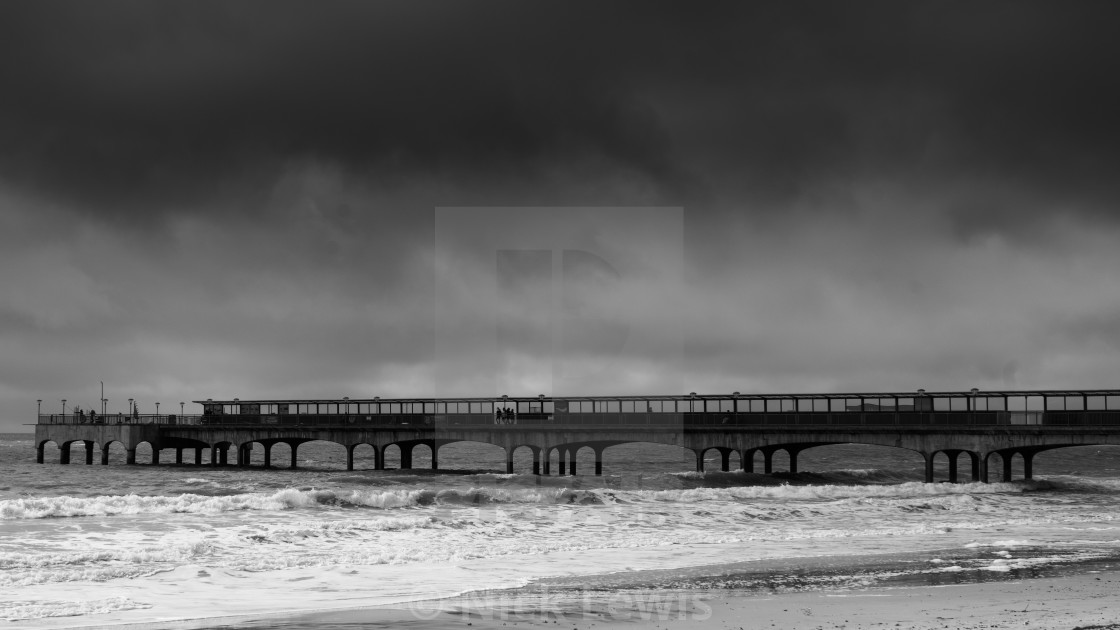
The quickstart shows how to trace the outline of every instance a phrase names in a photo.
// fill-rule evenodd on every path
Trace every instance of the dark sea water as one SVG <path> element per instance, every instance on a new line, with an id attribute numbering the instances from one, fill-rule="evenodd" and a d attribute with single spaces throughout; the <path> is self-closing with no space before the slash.
<path id="1" fill-rule="evenodd" d="M 355 472 L 346 472 L 343 447 L 317 441 L 300 446 L 297 470 L 176 465 L 124 466 L 124 450 L 111 452 L 110 466 L 84 465 L 84 450 L 74 449 L 70 466 L 58 465 L 58 449 L 48 445 L 46 465 L 35 464 L 31 435 L 0 435 L 0 617 L 16 627 L 58 627 L 199 618 L 322 611 L 454 597 L 462 599 L 558 597 L 627 593 L 637 589 L 772 591 L 898 583 L 944 583 L 1055 574 L 1114 562 L 1120 554 L 1120 447 L 1082 447 L 1045 452 L 1035 457 L 1035 480 L 1006 483 L 922 484 L 922 457 L 900 449 L 847 445 L 811 449 L 800 454 L 800 475 L 694 472 L 691 452 L 657 445 L 620 445 L 606 450 L 603 477 L 506 475 L 501 448 L 462 442 L 440 448 L 440 471 L 425 470 L 431 459 L 418 447 L 412 471 L 373 471 L 372 451 L 359 451 Z M 530 461 L 518 457 L 514 469 L 528 472 Z M 272 461 L 286 463 L 289 457 L 277 447 Z M 591 457 L 581 457 L 581 472 L 590 472 Z"/>

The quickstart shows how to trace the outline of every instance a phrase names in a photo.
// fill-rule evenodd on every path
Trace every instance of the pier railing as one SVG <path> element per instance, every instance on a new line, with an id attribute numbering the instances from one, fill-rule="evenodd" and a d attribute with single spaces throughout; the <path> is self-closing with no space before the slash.
<path id="1" fill-rule="evenodd" d="M 491 414 L 267 414 L 146 415 L 128 416 L 123 414 L 99 416 L 93 419 L 72 414 L 43 414 L 38 417 L 39 424 L 150 424 L 187 426 L 260 427 L 405 428 L 444 428 L 536 426 L 543 427 L 672 427 L 707 428 L 811 426 L 880 427 L 896 426 L 913 428 L 954 426 L 984 427 L 1075 426 L 1120 426 L 1120 411 L 1034 411 L 1002 412 L 833 412 L 811 413 L 602 413 L 522 414 L 516 418 L 500 419 Z"/>

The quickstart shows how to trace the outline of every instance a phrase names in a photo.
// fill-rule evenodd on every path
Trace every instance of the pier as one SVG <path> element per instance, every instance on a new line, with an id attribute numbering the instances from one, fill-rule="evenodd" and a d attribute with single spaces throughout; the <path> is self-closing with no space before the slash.
<path id="1" fill-rule="evenodd" d="M 386 448 L 399 447 L 401 469 L 412 469 L 412 450 L 420 444 L 430 448 L 432 469 L 438 469 L 438 450 L 446 444 L 465 441 L 493 444 L 505 450 L 506 473 L 574 475 L 586 468 L 603 475 L 603 452 L 618 444 L 642 442 L 676 446 L 694 453 L 697 471 L 703 471 L 706 457 L 713 450 L 720 454 L 721 470 L 728 471 L 733 453 L 747 472 L 773 473 L 774 454 L 784 452 L 788 457 L 788 471 L 796 473 L 799 452 L 841 444 L 865 444 L 906 449 L 918 453 L 925 459 L 925 481 L 934 482 L 935 457 L 949 461 L 948 482 L 958 482 L 958 463 L 966 461 L 970 480 L 988 482 L 989 468 L 998 459 L 1004 481 L 1011 481 L 1014 457 L 1020 457 L 1025 478 L 1032 478 L 1035 454 L 1060 447 L 1120 444 L 1120 390 L 975 391 L 820 394 L 635 396 L 442 398 L 303 400 L 195 400 L 204 409 L 200 415 L 122 416 L 39 415 L 36 427 L 37 462 L 44 463 L 48 443 L 60 448 L 59 463 L 69 464 L 72 444 L 85 443 L 85 464 L 109 463 L 109 446 L 119 442 L 126 450 L 128 464 L 136 464 L 136 448 L 145 442 L 153 449 L 150 464 L 166 463 L 161 452 L 174 451 L 174 463 L 203 465 L 203 452 L 209 450 L 208 465 L 271 466 L 271 449 L 278 443 L 290 446 L 290 467 L 295 469 L 299 445 L 319 439 L 346 447 L 348 470 L 353 470 L 355 448 L 366 445 L 373 448 L 376 469 L 384 469 Z M 523 448 L 532 452 L 532 470 L 514 471 L 514 452 Z M 577 452 L 587 446 L 595 453 L 593 462 L 577 462 Z M 263 459 L 252 462 L 253 444 L 262 445 Z M 555 454 L 558 464 L 554 472 L 549 464 Z M 761 470 L 754 471 L 760 455 Z"/>

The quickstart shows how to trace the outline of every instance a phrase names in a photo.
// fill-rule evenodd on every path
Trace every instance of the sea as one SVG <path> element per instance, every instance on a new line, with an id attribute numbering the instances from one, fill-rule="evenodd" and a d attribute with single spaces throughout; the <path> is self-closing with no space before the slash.
<path id="1" fill-rule="evenodd" d="M 151 454 L 138 452 L 139 465 L 124 465 L 124 450 L 111 450 L 109 465 L 85 465 L 85 449 L 74 448 L 70 465 L 60 465 L 57 446 L 48 444 L 45 464 L 36 464 L 33 435 L 0 434 L 0 627 L 86 627 L 143 623 L 150 627 L 324 627 L 299 615 L 390 606 L 419 623 L 446 608 L 505 615 L 573 614 L 579 602 L 641 597 L 643 593 L 678 593 L 684 599 L 732 592 L 740 594 L 944 584 L 1058 575 L 1120 567 L 1120 447 L 1076 447 L 1043 452 L 1034 459 L 1035 480 L 985 483 L 922 483 L 922 456 L 902 449 L 839 444 L 802 451 L 797 474 L 721 472 L 717 456 L 698 474 L 691 451 L 653 444 L 623 444 L 606 449 L 602 476 L 593 476 L 593 459 L 581 456 L 577 476 L 534 476 L 527 458 L 515 460 L 515 474 L 506 474 L 502 449 L 465 441 L 440 447 L 439 470 L 433 471 L 424 446 L 414 452 L 413 470 L 375 469 L 372 450 L 358 451 L 354 471 L 346 471 L 344 447 L 319 441 L 300 446 L 295 470 L 285 445 L 273 449 L 274 468 L 263 469 L 259 449 L 250 468 L 195 466 L 189 450 L 183 464 L 146 465 Z M 937 461 L 936 478 L 947 479 L 946 462 Z M 960 480 L 970 479 L 963 457 Z"/>

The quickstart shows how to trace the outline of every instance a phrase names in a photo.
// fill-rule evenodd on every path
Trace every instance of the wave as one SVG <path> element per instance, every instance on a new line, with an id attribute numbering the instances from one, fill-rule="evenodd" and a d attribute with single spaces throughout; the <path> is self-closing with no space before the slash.
<path id="1" fill-rule="evenodd" d="M 595 491 L 576 490 L 565 488 L 547 489 L 511 489 L 477 488 L 462 490 L 401 489 L 388 491 L 370 490 L 310 490 L 287 488 L 270 494 L 252 493 L 212 496 L 186 493 L 174 496 L 143 496 L 134 494 L 90 497 L 67 496 L 36 498 L 23 498 L 0 501 L 0 519 L 28 519 L 145 514 L 198 513 L 217 513 L 246 510 L 275 511 L 323 507 L 391 509 L 439 505 L 466 506 L 502 503 L 571 504 L 585 505 L 603 503 Z"/>
<path id="2" fill-rule="evenodd" d="M 0 605 L 0 619 L 4 619 L 10 622 L 15 621 L 65 616 L 80 616 L 151 608 L 151 604 L 136 602 L 126 597 L 119 596 L 99 600 L 69 601 L 38 600 L 5 602 Z"/>
<path id="3" fill-rule="evenodd" d="M 142 514 L 217 513 L 247 510 L 278 511 L 298 509 L 401 509 L 437 506 L 462 507 L 508 504 L 569 505 L 613 505 L 652 502 L 656 503 L 749 502 L 763 500 L 826 501 L 911 499 L 1017 494 L 1032 492 L 1084 493 L 1106 495 L 1120 494 L 1120 480 L 1086 478 L 1067 476 L 1003 483 L 930 484 L 904 480 L 903 475 L 879 469 L 854 469 L 796 475 L 796 481 L 766 485 L 718 483 L 720 478 L 741 478 L 752 473 L 678 473 L 674 478 L 716 481 L 699 487 L 639 489 L 501 486 L 474 487 L 465 489 L 395 488 L 324 489 L 286 488 L 270 493 L 232 491 L 218 495 L 187 493 L 172 496 L 112 495 L 89 497 L 25 497 L 0 501 L 0 519 L 31 519 Z M 191 478 L 196 484 L 205 480 Z"/>

